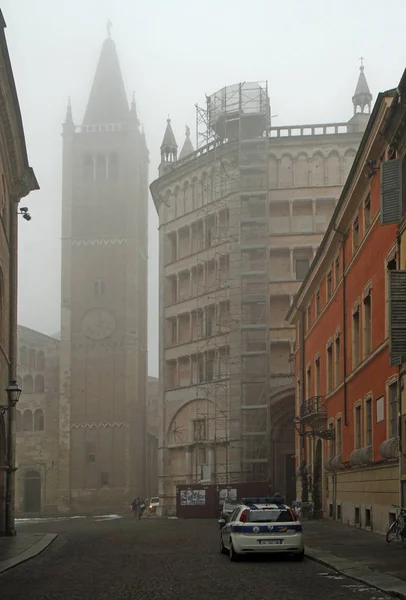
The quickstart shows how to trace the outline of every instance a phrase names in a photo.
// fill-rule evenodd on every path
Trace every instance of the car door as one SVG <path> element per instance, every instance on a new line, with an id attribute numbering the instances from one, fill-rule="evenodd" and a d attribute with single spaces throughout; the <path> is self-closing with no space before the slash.
<path id="1" fill-rule="evenodd" d="M 236 508 L 231 514 L 228 518 L 225 525 L 222 530 L 222 534 L 223 542 L 224 546 L 229 547 L 229 540 L 233 521 L 234 522 L 235 521 L 240 510 L 240 508 Z"/>

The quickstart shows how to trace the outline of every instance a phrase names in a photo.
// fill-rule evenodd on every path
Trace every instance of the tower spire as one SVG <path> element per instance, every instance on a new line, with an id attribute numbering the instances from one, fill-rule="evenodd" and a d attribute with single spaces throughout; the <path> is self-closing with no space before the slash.
<path id="1" fill-rule="evenodd" d="M 161 159 L 162 163 L 169 163 L 176 162 L 177 158 L 177 153 L 178 147 L 172 128 L 171 124 L 171 120 L 168 116 L 166 129 L 161 146 Z"/>
<path id="2" fill-rule="evenodd" d="M 190 130 L 189 126 L 186 125 L 185 139 L 179 158 L 180 160 L 187 156 L 188 155 L 194 152 L 193 144 L 192 143 L 190 139 Z"/>
<path id="3" fill-rule="evenodd" d="M 64 134 L 74 132 L 75 130 L 75 126 L 73 120 L 72 112 L 71 99 L 69 95 L 68 100 L 68 102 L 66 112 L 65 120 L 63 124 L 63 132 Z"/>
<path id="4" fill-rule="evenodd" d="M 371 111 L 372 95 L 369 88 L 365 75 L 364 70 L 364 58 L 362 55 L 360 58 L 360 72 L 355 92 L 352 100 L 354 107 L 354 114 L 356 114 L 359 107 L 361 113 L 365 113 L 367 108 L 368 115 Z"/>
<path id="5" fill-rule="evenodd" d="M 122 123 L 128 120 L 129 116 L 129 108 L 115 44 L 110 36 L 111 30 L 111 22 L 109 21 L 107 27 L 108 38 L 104 41 L 102 48 L 87 106 L 83 122 L 83 126 L 118 123 Z"/>

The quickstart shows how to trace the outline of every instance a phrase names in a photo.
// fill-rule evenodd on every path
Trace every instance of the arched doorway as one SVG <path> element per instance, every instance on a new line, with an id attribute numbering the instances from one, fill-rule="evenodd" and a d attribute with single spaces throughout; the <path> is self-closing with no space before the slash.
<path id="1" fill-rule="evenodd" d="M 24 498 L 23 504 L 24 508 L 24 512 L 29 513 L 37 513 L 41 512 L 41 477 L 39 472 L 34 470 L 26 472 L 24 479 L 24 484 L 23 488 Z"/>

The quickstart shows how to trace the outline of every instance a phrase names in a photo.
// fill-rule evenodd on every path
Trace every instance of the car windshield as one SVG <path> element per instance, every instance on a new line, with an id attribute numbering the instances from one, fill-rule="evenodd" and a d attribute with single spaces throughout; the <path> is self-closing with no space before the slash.
<path id="1" fill-rule="evenodd" d="M 274 509 L 254 510 L 250 510 L 248 514 L 248 522 L 291 522 L 295 520 L 289 510 L 285 509 L 278 509 Z"/>

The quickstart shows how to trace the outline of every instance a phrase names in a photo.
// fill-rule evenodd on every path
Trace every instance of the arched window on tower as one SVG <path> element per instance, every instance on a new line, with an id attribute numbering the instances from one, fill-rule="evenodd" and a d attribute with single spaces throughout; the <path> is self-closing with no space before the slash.
<path id="1" fill-rule="evenodd" d="M 23 431 L 32 431 L 33 429 L 33 415 L 31 410 L 25 410 L 23 414 Z"/>
<path id="2" fill-rule="evenodd" d="M 41 409 L 36 409 L 34 415 L 34 431 L 43 431 L 44 429 L 44 417 L 43 410 Z"/>
<path id="3" fill-rule="evenodd" d="M 118 181 L 119 171 L 118 158 L 117 154 L 113 153 L 112 153 L 109 158 L 108 178 L 112 181 Z"/>
<path id="4" fill-rule="evenodd" d="M 101 181 L 106 180 L 106 160 L 104 155 L 98 154 L 96 160 L 96 179 L 97 181 Z"/>
<path id="5" fill-rule="evenodd" d="M 33 379 L 31 375 L 26 375 L 23 380 L 23 384 L 22 388 L 24 393 L 33 393 Z"/>
<path id="6" fill-rule="evenodd" d="M 44 370 L 45 368 L 45 356 L 43 351 L 39 351 L 37 354 L 37 369 L 40 370 Z"/>
<path id="7" fill-rule="evenodd" d="M 21 346 L 23 347 L 20 347 L 20 364 L 26 366 L 27 364 L 27 349 L 25 346 Z"/>
<path id="8" fill-rule="evenodd" d="M 82 177 L 84 181 L 90 181 L 94 180 L 94 168 L 93 159 L 91 155 L 90 154 L 86 154 L 83 158 L 82 173 Z"/>
<path id="9" fill-rule="evenodd" d="M 105 282 L 102 280 L 96 280 L 94 283 L 94 291 L 95 295 L 100 296 L 104 294 L 105 290 Z"/>
<path id="10" fill-rule="evenodd" d="M 44 376 L 42 375 L 37 375 L 35 378 L 35 393 L 43 393 L 44 391 Z"/>
<path id="11" fill-rule="evenodd" d="M 28 356 L 28 366 L 30 369 L 34 369 L 36 366 L 36 361 L 35 350 L 33 349 L 29 349 Z"/>

